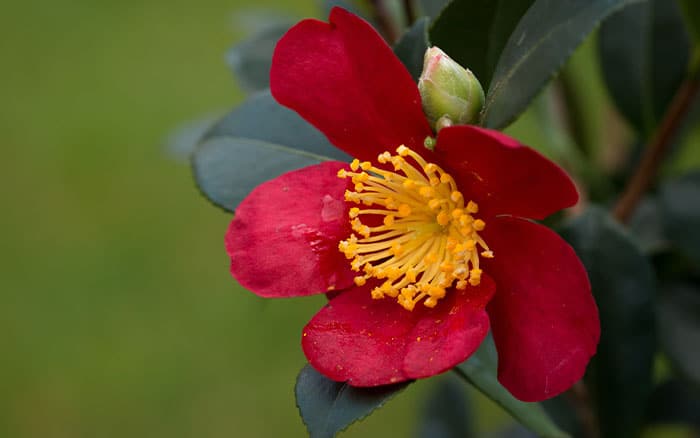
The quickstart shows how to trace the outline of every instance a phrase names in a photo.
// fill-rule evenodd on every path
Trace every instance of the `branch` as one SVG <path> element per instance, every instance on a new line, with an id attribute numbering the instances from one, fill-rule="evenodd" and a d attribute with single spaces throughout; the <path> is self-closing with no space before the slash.
<path id="1" fill-rule="evenodd" d="M 620 198 L 615 205 L 612 215 L 622 223 L 628 222 L 642 197 L 656 175 L 661 164 L 663 158 L 700 87 L 700 76 L 696 71 L 683 83 L 677 92 L 658 129 L 646 147 L 638 167 L 628 182 Z"/>
<path id="2" fill-rule="evenodd" d="M 410 27 L 415 21 L 416 17 L 415 8 L 414 10 L 413 0 L 403 0 L 403 6 L 406 22 L 407 27 Z"/>

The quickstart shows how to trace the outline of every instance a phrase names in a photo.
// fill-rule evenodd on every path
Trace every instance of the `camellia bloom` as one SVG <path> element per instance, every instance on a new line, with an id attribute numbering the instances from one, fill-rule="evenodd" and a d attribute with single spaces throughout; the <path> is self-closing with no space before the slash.
<path id="1" fill-rule="evenodd" d="M 473 126 L 452 126 L 441 129 L 431 150 L 424 147 L 425 139 L 434 135 L 423 112 L 418 89 L 411 76 L 374 29 L 358 17 L 338 8 L 332 10 L 329 23 L 306 19 L 291 29 L 276 45 L 271 72 L 271 92 L 278 102 L 292 109 L 324 133 L 334 145 L 357 158 L 351 163 L 331 161 L 289 172 L 257 187 L 240 205 L 225 237 L 233 275 L 243 286 L 262 297 L 286 297 L 328 293 L 329 301 L 303 329 L 302 347 L 311 365 L 327 377 L 356 386 L 374 386 L 430 376 L 446 371 L 471 356 L 491 328 L 499 356 L 498 379 L 517 399 L 535 401 L 555 396 L 580 379 L 591 356 L 595 353 L 600 331 L 598 314 L 585 270 L 571 247 L 549 229 L 532 221 L 577 203 L 578 195 L 569 177 L 557 166 L 533 150 L 500 133 Z"/>

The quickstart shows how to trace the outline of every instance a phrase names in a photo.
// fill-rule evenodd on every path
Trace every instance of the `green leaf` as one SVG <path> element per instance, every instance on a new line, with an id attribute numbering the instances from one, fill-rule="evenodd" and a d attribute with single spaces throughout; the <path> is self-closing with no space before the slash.
<path id="1" fill-rule="evenodd" d="M 651 396 L 647 412 L 646 424 L 687 424 L 700 427 L 700 390 L 696 387 L 689 385 L 679 379 L 670 379 L 657 386 Z"/>
<path id="2" fill-rule="evenodd" d="M 602 71 L 608 89 L 618 109 L 629 122 L 644 136 L 649 136 L 663 115 L 685 76 L 689 59 L 689 39 L 677 3 L 669 0 L 648 0 L 630 6 L 615 14 L 602 25 L 599 36 L 599 46 Z"/>
<path id="3" fill-rule="evenodd" d="M 590 364 L 588 379 L 596 398 L 602 437 L 619 437 L 638 436 L 651 387 L 652 370 L 656 338 L 653 298 L 655 293 L 655 279 L 652 266 L 640 249 L 623 228 L 604 211 L 596 207 L 591 207 L 582 215 L 567 225 L 561 234 L 574 248 L 586 267 L 600 313 L 601 325 L 601 337 L 597 352 Z"/>
<path id="4" fill-rule="evenodd" d="M 700 42 L 700 3 L 696 0 L 678 0 L 684 17 L 691 35 L 696 43 Z"/>
<path id="5" fill-rule="evenodd" d="M 429 20 L 426 16 L 416 21 L 411 28 L 408 29 L 394 46 L 394 52 L 410 72 L 416 82 L 420 76 L 422 71 L 424 54 L 429 46 L 428 35 L 427 31 Z"/>
<path id="6" fill-rule="evenodd" d="M 659 195 L 663 217 L 664 227 L 667 237 L 700 267 L 700 170 L 668 181 L 662 185 Z"/>
<path id="7" fill-rule="evenodd" d="M 295 390 L 296 401 L 301 416 L 311 438 L 330 438 L 346 428 L 353 423 L 366 417 L 407 386 L 409 382 L 370 388 L 357 388 L 344 383 L 332 381 L 319 373 L 307 364 L 298 375 Z"/>
<path id="8" fill-rule="evenodd" d="M 252 97 L 226 116 L 209 130 L 195 150 L 192 159 L 192 163 L 195 180 L 202 193 L 217 206 L 232 212 L 244 197 L 256 186 L 283 173 L 330 159 L 349 160 L 347 155 L 332 146 L 322 134 L 295 113 L 277 104 L 268 91 Z"/>
<path id="9" fill-rule="evenodd" d="M 678 370 L 685 376 L 700 386 L 700 287 L 686 283 L 679 283 L 666 286 L 661 297 L 658 316 L 660 339 L 665 351 Z"/>
<path id="10" fill-rule="evenodd" d="M 534 0 L 453 0 L 435 20 L 430 30 L 430 40 L 432 44 L 439 47 L 456 61 L 473 72 L 485 90 L 489 87 L 496 65 L 505 45 L 520 19 L 530 6 Z"/>
<path id="11" fill-rule="evenodd" d="M 567 437 L 568 435 L 557 427 L 546 414 L 540 404 L 522 402 L 513 397 L 497 380 L 497 366 L 496 351 L 492 340 L 489 336 L 474 354 L 466 361 L 453 368 L 456 372 L 486 396 L 495 402 L 526 427 L 542 437 L 552 438 Z"/>
<path id="12" fill-rule="evenodd" d="M 463 389 L 451 374 L 439 379 L 426 399 L 419 424 L 417 436 L 421 438 L 470 438 L 476 436 L 472 428 L 473 420 L 471 414 L 469 401 Z"/>
<path id="13" fill-rule="evenodd" d="M 419 2 L 423 15 L 430 17 L 437 17 L 440 13 L 448 4 L 452 0 L 420 0 Z"/>
<path id="14" fill-rule="evenodd" d="M 227 62 L 236 77 L 241 88 L 247 92 L 259 91 L 269 87 L 269 77 L 272 57 L 276 43 L 289 28 L 291 23 L 276 23 L 266 28 L 261 30 L 256 34 L 231 48 L 226 55 Z"/>
<path id="15" fill-rule="evenodd" d="M 641 0 L 536 0 L 524 15 L 511 35 L 500 56 L 487 95 L 481 123 L 490 128 L 503 128 L 515 119 L 526 107 L 542 88 L 556 73 L 584 38 L 605 18 L 622 7 L 635 3 Z"/>

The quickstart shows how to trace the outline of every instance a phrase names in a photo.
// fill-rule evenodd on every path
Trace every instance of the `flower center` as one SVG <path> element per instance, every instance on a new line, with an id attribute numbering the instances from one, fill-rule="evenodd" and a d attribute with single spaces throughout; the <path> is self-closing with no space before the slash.
<path id="1" fill-rule="evenodd" d="M 475 286 L 480 283 L 482 271 L 479 267 L 479 256 L 492 259 L 493 253 L 478 233 L 485 228 L 485 221 L 474 218 L 479 206 L 471 200 L 466 203 L 453 178 L 436 164 L 428 163 L 414 151 L 402 145 L 396 149 L 397 156 L 384 151 L 376 160 L 382 164 L 392 163 L 394 172 L 374 167 L 371 162 L 361 162 L 356 159 L 350 164 L 351 171 L 340 170 L 337 177 L 353 179 L 354 191 L 345 191 L 345 201 L 359 205 L 348 210 L 354 234 L 339 243 L 339 249 L 351 262 L 352 270 L 363 273 L 355 277 L 354 282 L 361 287 L 369 278 L 384 279 L 383 283 L 371 291 L 373 299 L 392 297 L 407 310 L 412 310 L 419 301 L 432 309 L 446 294 L 446 290 L 454 285 L 458 289 L 466 289 L 468 285 Z"/>

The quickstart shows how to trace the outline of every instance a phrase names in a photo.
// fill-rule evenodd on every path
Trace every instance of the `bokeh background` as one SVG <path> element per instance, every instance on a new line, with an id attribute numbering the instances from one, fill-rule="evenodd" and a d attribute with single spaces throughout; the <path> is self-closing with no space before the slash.
<path id="1" fill-rule="evenodd" d="M 180 0 L 26 0 L 4 3 L 0 17 L 0 143 L 2 150 L 0 201 L 0 437 L 297 437 L 307 436 L 294 404 L 293 383 L 305 360 L 299 346 L 300 328 L 323 302 L 321 297 L 266 302 L 239 288 L 230 276 L 222 239 L 231 216 L 209 204 L 195 189 L 187 160 L 167 145 L 168 135 L 186 121 L 223 113 L 245 97 L 224 62 L 225 51 L 251 31 L 244 18 L 266 10 L 292 17 L 321 16 L 315 0 L 209 0 L 198 3 Z M 345 432 L 344 437 L 409 436 L 417 426 L 424 397 L 433 380 L 415 384 L 368 419 Z M 531 111 L 510 131 L 522 140 L 539 145 L 548 155 L 566 154 L 567 142 L 537 125 L 537 111 Z M 584 100 L 605 101 L 589 41 L 575 54 L 570 75 L 586 77 Z M 481 431 L 494 430 L 510 420 L 484 398 L 475 397 L 480 413 L 474 418 Z M 608 142 L 626 136 L 606 109 L 589 112 L 590 133 L 602 133 L 602 119 L 607 119 Z"/>

